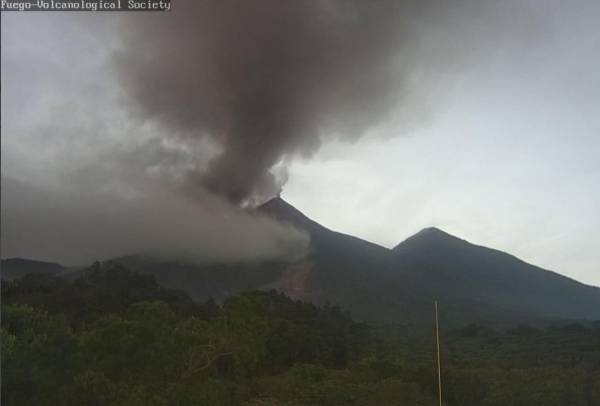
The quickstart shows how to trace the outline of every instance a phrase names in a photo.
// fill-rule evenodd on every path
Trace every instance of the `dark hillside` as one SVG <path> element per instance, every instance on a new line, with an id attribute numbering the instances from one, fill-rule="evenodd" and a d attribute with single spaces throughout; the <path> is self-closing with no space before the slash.
<path id="1" fill-rule="evenodd" d="M 296 262 L 254 262 L 230 264 L 194 264 L 153 260 L 134 255 L 113 260 L 138 273 L 154 276 L 161 287 L 184 291 L 194 299 L 202 301 L 213 298 L 219 302 L 244 290 L 277 290 L 296 300 L 301 300 L 320 305 L 337 304 L 360 320 L 425 325 L 430 325 L 433 300 L 439 300 L 442 313 L 442 322 L 447 325 L 463 325 L 474 322 L 497 326 L 508 326 L 520 323 L 536 323 L 541 320 L 552 321 L 583 319 L 600 320 L 600 289 L 582 284 L 561 275 L 533 266 L 503 252 L 475 245 L 434 228 L 428 228 L 409 238 L 391 250 L 355 237 L 333 231 L 317 223 L 280 198 L 275 198 L 257 209 L 257 215 L 267 215 L 306 231 L 310 236 L 310 247 L 306 257 Z M 61 273 L 60 265 L 9 259 L 9 264 L 22 264 L 18 269 L 23 273 L 34 272 Z M 85 271 L 64 272 L 65 277 L 72 280 Z"/>
<path id="2" fill-rule="evenodd" d="M 0 269 L 2 279 L 11 280 L 21 277 L 25 275 L 34 273 L 39 274 L 57 275 L 63 272 L 65 268 L 59 264 L 47 262 L 18 258 L 11 258 L 7 259 L 2 259 Z"/>
<path id="3" fill-rule="evenodd" d="M 393 249 L 399 269 L 408 270 L 412 283 L 422 291 L 449 301 L 460 300 L 469 300 L 486 303 L 519 314 L 528 313 L 536 316 L 578 319 L 600 319 L 600 289 L 583 284 L 553 272 L 542 269 L 503 252 L 472 244 L 435 228 L 427 228 L 398 245 Z"/>

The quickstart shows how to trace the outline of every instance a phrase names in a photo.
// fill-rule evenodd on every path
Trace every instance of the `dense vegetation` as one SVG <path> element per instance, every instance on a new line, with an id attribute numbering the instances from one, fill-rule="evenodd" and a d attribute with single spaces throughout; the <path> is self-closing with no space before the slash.
<path id="1" fill-rule="evenodd" d="M 2 403 L 6 405 L 389 405 L 436 405 L 434 346 L 431 332 L 392 326 L 369 326 L 354 321 L 336 306 L 321 307 L 293 301 L 275 292 L 247 292 L 232 296 L 219 305 L 212 300 L 196 304 L 185 294 L 160 288 L 152 276 L 135 274 L 113 264 L 97 264 L 73 281 L 48 275 L 32 275 L 2 284 Z M 445 400 L 448 406 L 573 405 L 600 405 L 600 325 L 574 324 L 547 329 L 520 326 L 501 333 L 476 324 L 443 334 Z"/>

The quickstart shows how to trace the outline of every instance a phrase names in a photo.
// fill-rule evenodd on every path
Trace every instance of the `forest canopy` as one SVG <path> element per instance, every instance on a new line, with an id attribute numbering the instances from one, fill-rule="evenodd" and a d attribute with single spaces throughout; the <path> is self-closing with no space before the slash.
<path id="1" fill-rule="evenodd" d="M 435 355 L 432 331 L 419 331 L 400 326 L 367 324 L 355 321 L 338 306 L 319 306 L 292 300 L 274 291 L 249 291 L 227 298 L 222 304 L 211 300 L 197 304 L 184 293 L 160 288 L 153 276 L 136 274 L 114 263 L 96 264 L 74 279 L 31 274 L 11 282 L 2 281 L 2 402 L 6 405 L 413 405 L 437 405 Z M 574 324 L 544 328 L 522 325 L 501 332 L 479 324 L 442 333 L 444 399 L 447 406 L 568 405 L 600 405 L 600 324 Z"/>

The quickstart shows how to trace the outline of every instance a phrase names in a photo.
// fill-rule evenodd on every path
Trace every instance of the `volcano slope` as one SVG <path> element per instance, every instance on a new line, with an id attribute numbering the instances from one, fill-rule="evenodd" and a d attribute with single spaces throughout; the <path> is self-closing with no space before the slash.
<path id="1" fill-rule="evenodd" d="M 474 322 L 502 323 L 529 322 L 535 320 L 600 319 L 600 289 L 582 284 L 569 278 L 527 263 L 507 253 L 473 244 L 434 228 L 427 228 L 404 241 L 391 250 L 351 236 L 332 231 L 311 220 L 279 197 L 260 207 L 262 211 L 284 222 L 288 222 L 309 232 L 311 237 L 311 250 L 302 267 L 297 267 L 297 273 L 303 272 L 300 283 L 284 284 L 286 272 L 275 287 L 293 296 L 319 303 L 338 303 L 359 318 L 402 323 L 428 323 L 431 318 L 432 300 L 440 301 L 446 322 L 450 324 L 462 324 Z"/>
<path id="2" fill-rule="evenodd" d="M 323 227 L 279 197 L 269 201 L 257 209 L 256 215 L 269 216 L 307 232 L 310 236 L 309 251 L 305 257 L 295 262 L 264 262 L 194 265 L 182 262 L 157 261 L 134 255 L 113 260 L 134 271 L 154 275 L 161 286 L 185 291 L 198 301 L 211 297 L 218 301 L 244 290 L 278 290 L 295 299 L 322 305 L 338 305 L 358 319 L 374 322 L 430 325 L 432 316 L 433 300 L 439 300 L 443 323 L 454 326 L 477 322 L 499 325 L 541 321 L 600 320 L 600 288 L 585 285 L 571 279 L 526 263 L 507 253 L 475 245 L 435 228 L 427 228 L 390 249 Z M 78 273 L 69 272 L 71 278 Z"/>

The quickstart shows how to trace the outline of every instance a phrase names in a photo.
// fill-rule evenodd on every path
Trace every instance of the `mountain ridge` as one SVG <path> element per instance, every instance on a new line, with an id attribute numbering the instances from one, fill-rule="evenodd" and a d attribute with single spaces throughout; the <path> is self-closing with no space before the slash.
<path id="1" fill-rule="evenodd" d="M 295 299 L 319 304 L 338 304 L 359 320 L 408 324 L 422 324 L 430 321 L 432 301 L 438 300 L 443 307 L 444 323 L 458 325 L 476 322 L 489 322 L 511 324 L 541 319 L 551 320 L 600 319 L 600 288 L 584 284 L 562 275 L 531 265 L 508 253 L 473 244 L 434 227 L 427 227 L 390 249 L 353 236 L 337 232 L 322 226 L 279 197 L 255 209 L 257 214 L 271 217 L 278 221 L 290 224 L 310 234 L 309 252 L 305 258 L 291 262 L 273 261 L 258 263 L 188 265 L 173 261 L 159 261 L 133 255 L 114 259 L 134 271 L 154 275 L 163 287 L 187 291 L 195 300 L 205 300 L 212 297 L 219 301 L 242 290 L 255 289 L 264 290 L 275 289 Z"/>
<path id="2" fill-rule="evenodd" d="M 400 289 L 405 296 L 418 291 L 419 299 L 436 300 L 446 300 L 453 303 L 464 303 L 457 312 L 473 311 L 473 307 L 487 308 L 481 313 L 505 312 L 535 317 L 588 318 L 600 318 L 600 288 L 585 284 L 553 271 L 535 266 L 509 253 L 475 244 L 448 233 L 436 227 L 426 227 L 390 249 L 378 245 L 377 255 L 384 257 L 386 251 L 391 258 L 378 258 L 378 270 L 372 269 L 369 275 L 385 280 L 388 285 Z M 315 222 L 278 197 L 275 205 L 293 209 L 293 213 L 301 213 L 305 224 L 308 218 L 313 230 L 310 237 L 318 239 L 314 245 L 322 246 L 322 241 L 328 238 L 346 238 L 350 236 L 324 228 L 314 228 Z M 278 220 L 287 221 L 282 214 L 285 210 L 278 213 Z M 363 244 L 373 244 L 365 240 L 357 239 Z M 349 252 L 345 255 L 356 255 L 356 252 Z M 271 200 L 268 205 L 275 204 Z"/>
<path id="3" fill-rule="evenodd" d="M 30 273 L 42 273 L 52 275 L 58 275 L 63 273 L 66 268 L 58 263 L 34 260 L 17 257 L 2 259 L 0 265 L 0 274 L 2 279 L 11 280 L 19 278 Z"/>

